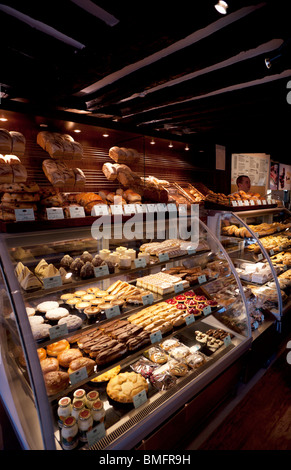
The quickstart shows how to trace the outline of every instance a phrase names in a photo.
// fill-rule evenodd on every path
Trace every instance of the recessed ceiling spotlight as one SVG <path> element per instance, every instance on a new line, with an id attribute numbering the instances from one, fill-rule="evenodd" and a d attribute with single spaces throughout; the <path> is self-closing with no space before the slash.
<path id="1" fill-rule="evenodd" d="M 151 139 L 150 143 L 151 145 L 155 145 L 155 140 L 153 139 Z"/>
<path id="2" fill-rule="evenodd" d="M 82 131 L 79 129 L 74 129 L 75 134 L 76 133 L 80 133 Z"/>
<path id="3" fill-rule="evenodd" d="M 223 14 L 226 14 L 227 12 L 228 5 L 225 1 L 219 0 L 217 4 L 216 3 L 215 8 L 219 13 Z"/>
<path id="4" fill-rule="evenodd" d="M 48 124 L 42 123 L 41 122 L 40 127 L 44 128 L 48 127 Z"/>
<path id="5" fill-rule="evenodd" d="M 173 148 L 173 145 L 171 141 L 169 144 L 169 148 Z"/>
<path id="6" fill-rule="evenodd" d="M 4 122 L 8 121 L 8 119 L 3 117 L 2 118 L 1 116 L 0 121 Z"/>
<path id="7" fill-rule="evenodd" d="M 185 149 L 185 151 L 189 151 L 189 147 L 188 144 L 186 144 Z"/>
<path id="8" fill-rule="evenodd" d="M 109 137 L 109 134 L 108 133 L 104 133 L 103 136 L 105 138 Z"/>

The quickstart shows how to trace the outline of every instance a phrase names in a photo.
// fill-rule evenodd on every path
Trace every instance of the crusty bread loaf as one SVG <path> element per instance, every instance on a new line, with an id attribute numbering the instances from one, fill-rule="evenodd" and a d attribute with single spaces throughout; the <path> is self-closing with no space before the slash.
<path id="1" fill-rule="evenodd" d="M 109 155 L 116 163 L 125 164 L 132 164 L 138 161 L 139 159 L 139 155 L 137 151 L 133 149 L 128 149 L 124 147 L 123 147 L 114 146 L 109 149 Z"/>
<path id="2" fill-rule="evenodd" d="M 12 138 L 9 132 L 5 129 L 0 129 L 0 154 L 4 154 L 3 155 L 7 154 L 11 154 L 12 148 Z"/>
<path id="3" fill-rule="evenodd" d="M 50 159 L 47 159 L 42 162 L 42 166 L 44 173 L 49 181 L 53 186 L 58 187 L 62 186 L 65 184 L 65 180 L 63 175 L 61 171 L 59 169 L 56 162 L 55 161 Z"/>
<path id="4" fill-rule="evenodd" d="M 11 167 L 12 168 L 13 180 L 14 183 L 25 183 L 27 179 L 27 172 L 25 166 L 21 164 L 21 163 L 18 157 L 14 155 L 5 155 L 5 160 Z"/>
<path id="5" fill-rule="evenodd" d="M 13 174 L 12 169 L 9 163 L 6 161 L 4 156 L 2 155 L 0 155 L 0 183 L 13 183 Z"/>
<path id="6" fill-rule="evenodd" d="M 110 181 L 115 181 L 117 178 L 117 170 L 114 164 L 109 163 L 105 163 L 102 167 L 102 171 L 106 178 Z"/>
<path id="7" fill-rule="evenodd" d="M 23 134 L 19 132 L 14 131 L 10 131 L 10 133 L 12 140 L 12 145 L 11 152 L 16 155 L 21 157 L 24 155 L 25 151 L 26 140 Z"/>

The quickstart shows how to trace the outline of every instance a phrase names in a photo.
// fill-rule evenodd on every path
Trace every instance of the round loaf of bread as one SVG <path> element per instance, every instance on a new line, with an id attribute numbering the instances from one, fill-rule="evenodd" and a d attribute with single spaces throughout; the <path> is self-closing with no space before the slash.
<path id="1" fill-rule="evenodd" d="M 45 384 L 47 391 L 48 395 L 51 396 L 60 392 L 67 388 L 69 384 L 69 376 L 67 372 L 57 371 L 53 371 L 45 374 L 44 377 Z"/>
<path id="2" fill-rule="evenodd" d="M 80 357 L 78 358 L 73 360 L 69 365 L 68 374 L 74 373 L 75 372 L 80 369 L 84 367 L 86 367 L 87 372 L 88 376 L 93 373 L 95 364 L 95 361 L 89 358 L 85 357 Z"/>
<path id="3" fill-rule="evenodd" d="M 81 351 L 79 349 L 75 348 L 70 348 L 72 349 L 65 350 L 60 353 L 57 357 L 57 359 L 60 365 L 65 368 L 68 368 L 71 362 L 74 360 L 83 356 Z"/>
<path id="4" fill-rule="evenodd" d="M 59 369 L 59 361 L 54 357 L 48 357 L 40 361 L 40 363 L 43 374 L 54 371 L 58 371 Z"/>

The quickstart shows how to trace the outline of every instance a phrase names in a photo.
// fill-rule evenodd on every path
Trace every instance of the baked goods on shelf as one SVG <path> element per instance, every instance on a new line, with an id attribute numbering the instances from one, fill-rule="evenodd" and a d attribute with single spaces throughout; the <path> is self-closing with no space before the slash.
<path id="1" fill-rule="evenodd" d="M 254 232 L 257 237 L 261 237 L 274 234 L 279 231 L 282 231 L 290 227 L 289 223 L 285 224 L 276 222 L 268 224 L 266 223 L 259 224 L 257 225 L 249 224 L 249 228 Z M 241 237 L 242 238 L 253 237 L 249 230 L 245 227 L 239 227 L 235 225 L 231 225 L 222 227 L 222 235 Z"/>
<path id="2" fill-rule="evenodd" d="M 0 129 L 0 154 L 13 154 L 22 157 L 25 152 L 26 140 L 23 134 L 17 131 L 9 131 L 5 129 Z"/>
<path id="3" fill-rule="evenodd" d="M 48 180 L 54 187 L 58 187 L 69 186 L 73 188 L 78 186 L 79 184 L 84 185 L 85 181 L 85 177 L 84 172 L 80 169 L 71 169 L 63 162 L 51 159 L 45 159 L 42 163 L 42 168 L 44 173 Z"/>
<path id="4" fill-rule="evenodd" d="M 123 403 L 129 403 L 133 402 L 133 397 L 145 389 L 146 393 L 148 390 L 148 384 L 145 378 L 141 375 L 134 372 L 125 372 L 119 374 L 115 377 L 110 380 L 107 386 L 106 391 L 108 395 L 112 400 Z"/>
<path id="5" fill-rule="evenodd" d="M 109 157 L 117 163 L 126 164 L 132 164 L 138 162 L 140 158 L 140 156 L 137 150 L 133 149 L 126 148 L 122 147 L 114 146 L 109 149 Z"/>
<path id="6" fill-rule="evenodd" d="M 76 142 L 71 136 L 67 134 L 63 134 L 55 132 L 42 131 L 37 134 L 37 143 L 53 158 L 57 158 L 79 160 L 83 157 L 83 149 L 80 143 Z"/>
<path id="7" fill-rule="evenodd" d="M 51 371 L 44 374 L 44 380 L 48 396 L 51 396 L 56 394 L 62 391 L 69 386 L 69 374 L 66 372 L 58 370 L 54 370 L 56 371 Z"/>
<path id="8" fill-rule="evenodd" d="M 291 247 L 291 239 L 287 236 L 289 235 L 282 234 L 280 235 L 273 235 L 267 236 L 261 239 L 260 241 L 266 250 L 267 250 L 269 253 L 272 249 L 274 253 L 285 250 Z M 261 252 L 260 246 L 257 244 L 259 243 L 254 243 L 247 246 L 246 249 L 256 254 Z"/>

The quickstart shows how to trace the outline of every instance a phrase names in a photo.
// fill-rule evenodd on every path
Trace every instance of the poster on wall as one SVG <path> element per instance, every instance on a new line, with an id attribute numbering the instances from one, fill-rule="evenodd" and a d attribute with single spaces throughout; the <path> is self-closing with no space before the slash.
<path id="1" fill-rule="evenodd" d="M 270 164 L 270 178 L 269 189 L 273 190 L 277 190 L 278 189 L 279 179 L 279 163 L 278 163 L 271 161 Z"/>
<path id="2" fill-rule="evenodd" d="M 281 190 L 291 190 L 291 165 L 280 164 L 279 167 L 279 182 L 278 189 Z"/>
<path id="3" fill-rule="evenodd" d="M 249 176 L 252 186 L 266 186 L 268 182 L 267 180 L 269 172 L 270 156 L 265 154 L 232 154 L 231 180 L 231 184 L 235 185 L 237 177 L 241 175 Z"/>

